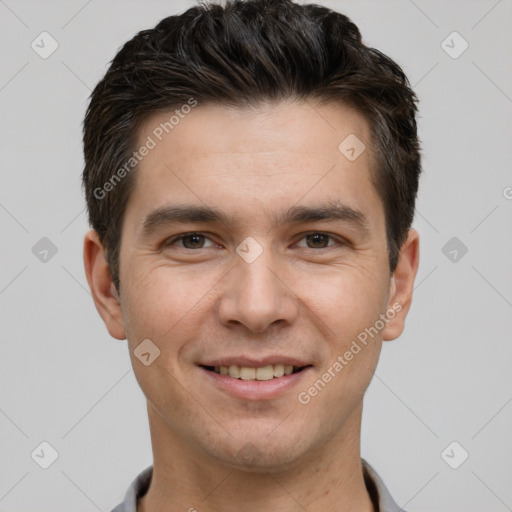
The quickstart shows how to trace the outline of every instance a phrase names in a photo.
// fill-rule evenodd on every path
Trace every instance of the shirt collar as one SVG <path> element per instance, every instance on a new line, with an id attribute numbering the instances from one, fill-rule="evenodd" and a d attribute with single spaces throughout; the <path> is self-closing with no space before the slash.
<path id="1" fill-rule="evenodd" d="M 384 483 L 373 467 L 366 461 L 366 460 L 362 459 L 363 473 L 366 487 L 374 505 L 376 512 L 406 512 L 396 504 Z M 141 472 L 131 484 L 127 491 L 123 502 L 111 511 L 114 512 L 137 512 L 137 501 L 148 491 L 152 476 L 153 470 L 153 466 L 151 465 Z"/>

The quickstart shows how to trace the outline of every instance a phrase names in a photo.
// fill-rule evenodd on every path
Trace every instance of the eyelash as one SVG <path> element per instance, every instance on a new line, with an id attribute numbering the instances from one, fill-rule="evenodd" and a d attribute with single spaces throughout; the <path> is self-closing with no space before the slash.
<path id="1" fill-rule="evenodd" d="M 190 233 L 185 233 L 164 241 L 163 246 L 168 247 L 173 245 L 177 242 L 181 241 L 185 238 L 196 235 L 203 237 L 213 242 L 209 237 L 202 233 L 198 232 L 188 232 Z M 339 245 L 347 245 L 347 243 L 340 239 L 335 237 L 328 233 L 316 231 L 312 231 L 303 235 L 299 240 L 300 241 L 311 235 L 320 235 L 325 236 L 337 243 Z M 313 248 L 303 247 L 303 248 L 315 250 L 323 249 L 327 249 L 332 247 L 335 245 L 328 245 L 327 247 Z M 195 249 L 191 249 L 184 247 L 179 247 L 186 250 L 193 251 L 202 249 L 206 249 L 209 247 L 202 247 Z"/>

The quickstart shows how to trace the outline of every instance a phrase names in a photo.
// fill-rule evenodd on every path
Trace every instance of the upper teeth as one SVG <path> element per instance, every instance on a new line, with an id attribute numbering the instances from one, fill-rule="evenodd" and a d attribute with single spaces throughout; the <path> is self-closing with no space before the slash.
<path id="1" fill-rule="evenodd" d="M 236 365 L 224 366 L 218 366 L 214 367 L 214 371 L 223 375 L 228 375 L 233 378 L 238 378 L 244 380 L 270 380 L 274 378 L 292 374 L 294 367 L 291 365 L 276 364 L 257 368 L 245 367 Z"/>

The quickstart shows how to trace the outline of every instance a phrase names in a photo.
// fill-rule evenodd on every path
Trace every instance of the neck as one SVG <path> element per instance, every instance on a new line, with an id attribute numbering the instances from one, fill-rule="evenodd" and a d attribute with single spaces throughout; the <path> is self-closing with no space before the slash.
<path id="1" fill-rule="evenodd" d="M 362 405 L 355 413 L 336 436 L 327 443 L 309 453 L 300 460 L 286 467 L 267 471 L 249 471 L 231 467 L 199 452 L 179 438 L 152 407 L 148 405 L 148 412 L 153 450 L 153 474 L 149 490 L 139 501 L 137 512 L 161 512 L 175 510 L 194 512 L 234 512 L 240 510 L 241 504 L 245 512 L 259 512 L 263 510 L 286 512 L 316 512 L 328 510 L 339 512 L 376 512 L 365 485 L 360 454 L 360 433 Z"/>

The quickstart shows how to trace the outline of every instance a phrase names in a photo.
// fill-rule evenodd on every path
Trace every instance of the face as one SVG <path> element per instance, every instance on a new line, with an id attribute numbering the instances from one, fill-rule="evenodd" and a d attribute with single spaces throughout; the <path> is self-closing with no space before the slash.
<path id="1" fill-rule="evenodd" d="M 138 132 L 141 146 L 152 136 L 156 144 L 142 160 L 134 176 L 135 185 L 124 216 L 120 254 L 120 307 L 109 303 L 110 314 L 102 314 L 112 336 L 127 339 L 136 377 L 149 403 L 150 419 L 160 431 L 206 456 L 231 466 L 271 469 L 291 464 L 328 445 L 359 423 L 362 399 L 376 367 L 383 339 L 391 339 L 400 333 L 408 304 L 403 277 L 415 264 L 407 264 L 405 274 L 389 274 L 384 208 L 369 176 L 372 162 L 369 128 L 363 117 L 347 107 L 302 102 L 263 106 L 253 111 L 214 106 L 197 106 L 159 141 L 153 130 L 169 119 L 169 114 L 153 114 Z M 354 161 L 352 151 L 340 151 L 339 145 L 351 134 L 367 147 Z M 145 339 L 146 363 L 161 352 L 146 366 L 134 354 Z"/>

